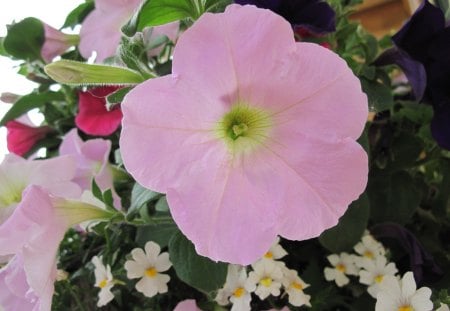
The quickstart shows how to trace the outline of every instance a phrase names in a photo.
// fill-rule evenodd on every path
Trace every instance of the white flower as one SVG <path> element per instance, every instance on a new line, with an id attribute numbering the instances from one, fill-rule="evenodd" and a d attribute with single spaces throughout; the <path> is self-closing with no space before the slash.
<path id="1" fill-rule="evenodd" d="M 433 309 L 433 304 L 430 298 L 432 292 L 429 288 L 425 287 L 416 290 L 416 284 L 412 272 L 407 272 L 400 281 L 396 277 L 387 275 L 380 285 L 380 291 L 377 296 L 375 311 L 385 311 L 389 310 L 402 311 L 429 311 Z"/>
<path id="2" fill-rule="evenodd" d="M 362 236 L 361 242 L 357 243 L 354 247 L 355 252 L 362 256 L 363 257 L 371 259 L 375 259 L 377 257 L 381 256 L 385 256 L 386 251 L 384 247 L 381 243 L 377 241 L 369 234 Z"/>
<path id="3" fill-rule="evenodd" d="M 368 292 L 372 297 L 376 298 L 378 293 L 380 290 L 380 284 L 384 281 L 385 276 L 390 275 L 394 276 L 398 271 L 394 262 L 387 263 L 387 258 L 379 256 L 372 260 L 368 258 L 364 258 L 361 262 L 361 267 L 363 270 L 359 271 L 360 283 L 370 286 L 368 288 Z"/>
<path id="4" fill-rule="evenodd" d="M 446 304 L 441 303 L 440 307 L 437 309 L 435 310 L 438 311 L 450 311 L 450 309 L 448 305 Z"/>
<path id="5" fill-rule="evenodd" d="M 310 285 L 306 284 L 298 275 L 297 271 L 285 268 L 283 271 L 283 276 L 282 283 L 284 287 L 286 292 L 289 296 L 289 303 L 294 306 L 299 307 L 303 305 L 311 306 L 310 301 L 310 295 L 307 295 L 302 291 Z"/>
<path id="6" fill-rule="evenodd" d="M 280 259 L 287 255 L 287 253 L 282 247 L 279 243 L 280 239 L 278 236 L 276 240 L 270 248 L 264 255 L 262 258 L 263 259 L 275 260 Z"/>
<path id="7" fill-rule="evenodd" d="M 141 278 L 136 285 L 136 289 L 148 297 L 152 297 L 159 293 L 164 293 L 168 291 L 167 283 L 169 282 L 170 278 L 168 275 L 159 273 L 168 270 L 172 265 L 169 259 L 169 254 L 166 252 L 160 254 L 161 249 L 159 245 L 151 241 L 146 243 L 145 248 L 145 253 L 142 249 L 138 248 L 133 249 L 131 253 L 133 260 L 126 261 L 125 268 L 127 271 L 127 277 L 131 279 L 137 278 Z"/>
<path id="8" fill-rule="evenodd" d="M 251 294 L 256 288 L 256 284 L 249 281 L 246 272 L 245 267 L 239 265 L 235 265 L 229 264 L 226 280 L 223 288 L 219 290 L 215 299 L 220 305 L 227 305 L 230 301 L 233 305 L 231 309 L 233 311 L 250 311 Z"/>
<path id="9" fill-rule="evenodd" d="M 273 261 L 269 260 L 262 260 L 257 262 L 252 265 L 253 270 L 249 274 L 249 282 L 257 285 L 255 293 L 262 301 L 270 295 L 277 296 L 281 295 L 280 294 L 281 282 L 283 275 L 283 273 L 280 265 Z"/>
<path id="10" fill-rule="evenodd" d="M 339 255 L 335 254 L 329 255 L 327 258 L 329 262 L 333 265 L 333 268 L 326 267 L 324 270 L 325 279 L 328 281 L 333 281 L 333 279 L 339 288 L 349 283 L 349 278 L 345 275 L 358 275 L 358 270 L 355 265 L 354 260 L 354 256 L 344 252 Z"/>
<path id="11" fill-rule="evenodd" d="M 102 258 L 95 256 L 92 259 L 92 263 L 94 264 L 95 268 L 94 272 L 95 276 L 95 286 L 100 288 L 99 297 L 97 304 L 98 307 L 104 306 L 112 300 L 114 299 L 114 295 L 112 294 L 111 290 L 114 285 L 113 277 L 111 271 L 111 267 L 108 265 L 105 266 L 102 262 Z"/>

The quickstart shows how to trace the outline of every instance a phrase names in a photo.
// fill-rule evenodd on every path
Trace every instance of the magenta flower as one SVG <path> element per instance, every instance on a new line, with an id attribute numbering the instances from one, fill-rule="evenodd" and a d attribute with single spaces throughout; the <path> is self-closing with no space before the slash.
<path id="1" fill-rule="evenodd" d="M 104 191 L 111 189 L 113 194 L 114 202 L 116 207 L 121 207 L 120 199 L 114 190 L 112 169 L 108 160 L 111 147 L 111 143 L 109 140 L 99 139 L 95 139 L 84 141 L 78 136 L 77 129 L 72 129 L 64 137 L 59 149 L 60 155 L 64 155 L 71 156 L 77 165 L 75 176 L 73 180 L 75 182 L 84 190 L 91 190 L 92 183 L 92 179 L 94 179 L 101 190 Z"/>
<path id="2" fill-rule="evenodd" d="M 296 43 L 289 23 L 271 11 L 250 6 L 230 5 L 223 14 L 205 14 L 180 37 L 174 51 L 173 74 L 144 82 L 128 93 L 122 105 L 124 116 L 120 144 L 125 167 L 139 183 L 158 192 L 166 193 L 172 216 L 183 233 L 194 243 L 199 254 L 213 259 L 247 265 L 262 257 L 279 235 L 289 239 L 300 240 L 316 237 L 326 229 L 335 225 L 353 200 L 357 199 L 366 186 L 368 169 L 367 155 L 356 140 L 362 132 L 368 112 L 367 98 L 361 90 L 360 83 L 343 60 L 331 51 L 313 43 Z"/>
<path id="3" fill-rule="evenodd" d="M 33 126 L 29 120 L 20 118 L 20 120 L 13 120 L 6 123 L 7 133 L 7 147 L 9 151 L 20 156 L 23 156 L 28 153 L 37 142 L 45 137 L 52 129 L 47 126 L 38 126 L 40 127 Z"/>
<path id="4" fill-rule="evenodd" d="M 122 33 L 121 28 L 132 16 L 134 12 L 139 6 L 142 0 L 95 0 L 95 8 L 83 21 L 80 33 L 80 41 L 79 48 L 81 55 L 85 58 L 89 58 L 94 51 L 97 53 L 96 62 L 103 62 L 105 59 L 114 55 L 119 44 Z"/>
<path id="5" fill-rule="evenodd" d="M 21 291 L 15 292 L 0 298 L 5 299 L 14 299 L 21 304 L 25 300 L 35 305 L 32 310 L 41 311 L 46 311 L 51 309 L 52 296 L 54 291 L 54 282 L 56 278 L 56 257 L 58 247 L 67 229 L 74 225 L 87 220 L 106 218 L 110 215 L 103 209 L 77 201 L 71 201 L 60 198 L 49 196 L 48 192 L 37 186 L 30 186 L 24 191 L 22 200 L 13 213 L 0 227 L 0 255 L 8 255 L 15 254 L 16 258 L 8 265 L 19 265 L 12 268 L 17 273 L 26 273 L 26 284 L 23 283 L 23 277 L 16 275 L 12 281 L 5 277 L 3 281 L 10 287 L 20 285 Z M 14 262 L 18 256 L 24 260 L 22 264 Z M 4 301 L 0 300 L 0 305 L 4 305 Z M 19 294 L 25 291 L 26 295 Z M 24 290 L 28 286 L 28 290 Z"/>
<path id="6" fill-rule="evenodd" d="M 107 87 L 97 87 L 84 92 L 82 91 L 78 92 L 79 98 L 79 110 L 75 120 L 76 126 L 81 130 L 87 134 L 102 136 L 107 136 L 113 133 L 120 125 L 122 118 L 122 112 L 119 106 L 116 105 L 111 111 L 108 111 L 106 107 L 106 96 L 107 96 L 120 88 L 109 86 Z"/>
<path id="7" fill-rule="evenodd" d="M 62 54 L 69 48 L 74 45 L 78 44 L 79 39 L 78 35 L 72 35 L 63 33 L 56 29 L 44 23 L 43 23 L 45 39 L 44 43 L 41 49 L 41 55 L 45 62 L 49 63 L 57 56 Z"/>

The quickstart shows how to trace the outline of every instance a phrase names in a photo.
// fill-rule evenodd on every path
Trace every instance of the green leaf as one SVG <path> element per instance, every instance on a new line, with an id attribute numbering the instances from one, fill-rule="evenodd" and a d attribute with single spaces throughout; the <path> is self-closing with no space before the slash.
<path id="1" fill-rule="evenodd" d="M 131 19 L 126 25 L 122 27 L 122 31 L 128 36 L 133 36 L 137 31 L 141 31 L 144 27 L 161 25 L 186 18 L 191 18 L 196 19 L 203 13 L 202 8 L 196 6 L 193 2 L 200 2 L 197 0 L 192 1 L 190 0 L 150 0 L 145 2 L 145 3 L 141 8 Z"/>
<path id="2" fill-rule="evenodd" d="M 387 162 L 385 169 L 394 170 L 400 170 L 406 168 L 412 167 L 416 162 L 418 158 L 424 147 L 422 140 L 418 137 L 406 132 L 400 132 L 393 138 L 389 152 L 390 157 L 390 161 Z"/>
<path id="3" fill-rule="evenodd" d="M 322 245 L 330 251 L 334 253 L 338 253 L 344 251 L 350 251 L 357 242 L 358 242 L 367 226 L 369 215 L 369 203 L 367 195 L 363 194 L 359 199 L 351 204 L 343 216 L 339 219 L 339 223 L 334 227 L 327 230 L 320 235 L 319 240 Z"/>
<path id="4" fill-rule="evenodd" d="M 415 185 L 412 177 L 406 171 L 398 171 L 391 174 L 385 174 L 373 168 L 368 185 L 368 196 L 369 194 L 371 216 L 375 221 L 380 222 L 390 221 L 397 222 L 401 224 L 406 224 L 419 205 L 421 197 L 421 195 Z"/>
<path id="5" fill-rule="evenodd" d="M 3 56 L 7 57 L 9 56 L 4 47 L 4 37 L 0 37 L 0 56 Z"/>
<path id="6" fill-rule="evenodd" d="M 376 81 L 370 81 L 362 77 L 361 82 L 363 90 L 368 96 L 369 106 L 379 112 L 386 110 L 388 110 L 392 107 L 394 103 L 392 93 L 390 88 Z"/>
<path id="7" fill-rule="evenodd" d="M 92 178 L 91 186 L 92 192 L 93 196 L 103 202 L 104 201 L 102 192 L 95 180 L 95 178 Z"/>
<path id="8" fill-rule="evenodd" d="M 65 99 L 64 93 L 48 91 L 43 93 L 33 93 L 20 97 L 8 111 L 0 122 L 0 126 L 3 126 L 9 121 L 17 118 L 29 111 L 35 108 L 39 108 L 49 102 L 54 101 L 61 101 Z"/>
<path id="9" fill-rule="evenodd" d="M 44 29 L 42 22 L 35 18 L 30 17 L 23 20 L 8 27 L 8 33 L 3 42 L 4 48 L 8 54 L 16 58 L 31 61 L 41 59 L 41 48 L 45 40 Z"/>
<path id="10" fill-rule="evenodd" d="M 450 19 L 450 1 L 448 0 L 436 0 L 435 2 L 437 5 L 443 12 L 445 16 L 446 21 L 449 21 Z"/>
<path id="11" fill-rule="evenodd" d="M 161 194 L 145 188 L 140 185 L 141 184 L 135 183 L 132 190 L 130 207 L 128 213 L 132 213 L 133 211 L 138 210 L 149 201 L 155 200 L 161 196 Z"/>
<path id="12" fill-rule="evenodd" d="M 205 293 L 209 293 L 222 287 L 225 282 L 227 271 L 227 264 L 219 262 L 214 262 L 207 258 L 199 255 L 196 252 L 193 244 L 180 232 L 177 232 L 172 238 L 169 243 L 169 249 L 170 259 L 178 276 L 182 281 L 195 288 Z"/>
<path id="13" fill-rule="evenodd" d="M 176 225 L 174 223 L 170 224 L 163 224 L 139 226 L 136 233 L 136 243 L 140 246 L 144 246 L 147 241 L 154 241 L 162 247 L 166 247 L 169 243 L 169 242 L 173 235 L 179 231 Z"/>
<path id="14" fill-rule="evenodd" d="M 166 196 L 162 196 L 157 202 L 155 206 L 156 211 L 163 212 L 168 212 L 169 210 L 169 206 L 167 201 Z"/>
<path id="15" fill-rule="evenodd" d="M 95 5 L 94 6 L 94 1 L 86 1 L 78 6 L 73 10 L 70 12 L 66 19 L 62 28 L 71 27 L 73 27 L 79 24 L 81 24 L 85 17 L 94 9 Z"/>
<path id="16" fill-rule="evenodd" d="M 114 92 L 110 94 L 106 97 L 106 104 L 107 110 L 111 110 L 113 107 L 122 102 L 125 96 L 132 88 L 133 87 L 123 87 L 125 88 L 121 88 Z"/>

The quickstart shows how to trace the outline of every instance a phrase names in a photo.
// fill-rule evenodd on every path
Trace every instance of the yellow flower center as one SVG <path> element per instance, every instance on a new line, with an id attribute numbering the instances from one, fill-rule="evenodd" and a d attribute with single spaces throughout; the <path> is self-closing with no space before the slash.
<path id="1" fill-rule="evenodd" d="M 245 294 L 245 289 L 241 287 L 238 287 L 238 289 L 237 287 L 233 293 L 234 296 L 238 298 L 239 298 Z"/>
<path id="2" fill-rule="evenodd" d="M 336 270 L 337 270 L 344 273 L 346 272 L 346 269 L 344 265 L 342 264 L 338 264 L 337 266 L 336 264 L 336 268 L 335 266 Z"/>
<path id="3" fill-rule="evenodd" d="M 397 311 L 414 311 L 414 308 L 410 307 L 412 306 L 406 305 L 404 306 L 399 307 Z"/>
<path id="4" fill-rule="evenodd" d="M 260 280 L 260 284 L 266 287 L 269 287 L 272 283 L 272 278 L 268 277 L 266 277 Z"/>
<path id="5" fill-rule="evenodd" d="M 291 288 L 293 288 L 299 290 L 303 290 L 303 286 L 301 284 L 294 281 L 294 282 L 291 283 Z"/>
<path id="6" fill-rule="evenodd" d="M 145 275 L 151 278 L 155 277 L 157 274 L 157 270 L 153 267 L 148 268 L 145 272 Z"/>
<path id="7" fill-rule="evenodd" d="M 102 289 L 107 286 L 108 282 L 107 279 L 103 279 L 103 280 L 99 282 L 98 287 Z"/>
<path id="8" fill-rule="evenodd" d="M 372 259 L 374 258 L 374 254 L 370 251 L 368 250 L 364 252 L 363 256 L 367 258 Z"/>
<path id="9" fill-rule="evenodd" d="M 377 275 L 374 280 L 375 280 L 376 283 L 381 283 L 383 279 L 384 276 L 382 275 Z"/>
<path id="10" fill-rule="evenodd" d="M 233 105 L 229 112 L 224 115 L 221 120 L 217 122 L 215 129 L 216 136 L 221 139 L 223 139 L 230 150 L 234 153 L 241 153 L 255 148 L 263 143 L 268 137 L 269 131 L 272 126 L 272 121 L 268 112 L 260 108 L 250 106 L 239 103 L 234 105 Z"/>
<path id="11" fill-rule="evenodd" d="M 270 252 L 268 252 L 263 256 L 268 259 L 272 259 L 273 257 L 273 253 L 269 251 Z"/>

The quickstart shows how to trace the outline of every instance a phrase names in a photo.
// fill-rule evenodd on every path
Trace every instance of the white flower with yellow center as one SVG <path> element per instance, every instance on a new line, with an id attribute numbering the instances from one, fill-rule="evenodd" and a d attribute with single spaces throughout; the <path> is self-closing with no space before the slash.
<path id="1" fill-rule="evenodd" d="M 96 306 L 100 307 L 104 306 L 114 299 L 114 295 L 112 294 L 111 290 L 115 283 L 111 271 L 111 267 L 108 265 L 105 266 L 102 261 L 102 257 L 93 256 L 92 260 L 92 264 L 93 262 L 95 268 L 94 272 L 95 276 L 95 287 L 100 288 L 99 294 L 99 299 Z"/>
<path id="2" fill-rule="evenodd" d="M 380 285 L 380 291 L 377 296 L 375 311 L 431 311 L 433 307 L 432 301 L 430 300 L 431 292 L 430 288 L 424 287 L 417 289 L 413 274 L 412 272 L 407 272 L 401 280 L 389 275 L 385 276 L 383 281 Z"/>
<path id="3" fill-rule="evenodd" d="M 297 271 L 285 268 L 284 267 L 283 272 L 282 286 L 283 285 L 286 292 L 289 296 L 289 303 L 294 306 L 299 307 L 304 305 L 311 307 L 310 300 L 311 296 L 304 293 L 305 288 L 309 287 L 309 284 L 305 283 L 298 275 Z"/>
<path id="4" fill-rule="evenodd" d="M 283 277 L 283 274 L 281 266 L 275 262 L 270 260 L 262 260 L 257 262 L 252 265 L 253 270 L 249 274 L 249 281 L 254 284 L 258 284 L 257 285 L 255 293 L 262 301 L 270 295 L 277 296 L 280 296 L 281 281 Z"/>
<path id="5" fill-rule="evenodd" d="M 141 278 L 136 285 L 136 289 L 148 297 L 152 297 L 159 293 L 166 293 L 168 290 L 167 284 L 171 278 L 168 275 L 159 273 L 168 270 L 172 265 L 169 259 L 169 254 L 166 252 L 160 254 L 161 249 L 159 245 L 151 241 L 146 243 L 145 250 L 138 248 L 133 249 L 131 253 L 133 260 L 126 260 L 125 267 L 128 279 Z"/>
<path id="6" fill-rule="evenodd" d="M 335 254 L 329 255 L 327 258 L 333 267 L 334 268 L 325 267 L 324 271 L 325 279 L 328 281 L 335 281 L 335 282 L 339 288 L 349 283 L 349 278 L 345 275 L 358 275 L 358 270 L 354 262 L 354 256 L 344 252 L 339 255 Z"/>
<path id="7" fill-rule="evenodd" d="M 370 295 L 375 298 L 380 290 L 380 285 L 383 281 L 387 275 L 395 276 L 398 271 L 394 262 L 387 263 L 387 259 L 383 256 L 379 256 L 372 260 L 368 258 L 364 258 L 361 262 L 361 266 L 362 270 L 359 272 L 360 282 L 361 283 L 369 286 L 367 290 Z"/>
<path id="8" fill-rule="evenodd" d="M 373 260 L 378 257 L 381 256 L 385 257 L 386 251 L 384 247 L 381 243 L 375 240 L 372 235 L 368 234 L 367 234 L 362 237 L 361 241 L 354 246 L 354 248 L 355 252 L 359 254 L 362 258 L 367 258 Z M 356 264 L 359 265 L 361 260 L 357 257 L 359 259 L 356 259 Z"/>
<path id="9" fill-rule="evenodd" d="M 263 259 L 273 260 L 277 260 L 282 258 L 287 255 L 287 252 L 282 247 L 279 243 L 280 242 L 280 238 L 278 236 L 277 238 L 270 248 L 264 255 L 262 258 Z"/>
<path id="10" fill-rule="evenodd" d="M 226 280 L 223 288 L 219 290 L 215 299 L 220 305 L 226 305 L 230 302 L 233 304 L 231 310 L 234 311 L 250 311 L 251 294 L 256 288 L 256 283 L 249 282 L 246 271 L 244 266 L 229 264 Z"/>
<path id="11" fill-rule="evenodd" d="M 448 305 L 446 304 L 441 303 L 441 304 L 438 309 L 435 310 L 437 311 L 450 311 L 450 309 Z"/>

